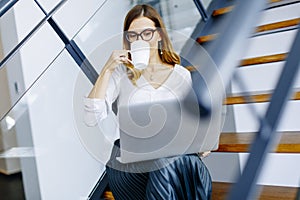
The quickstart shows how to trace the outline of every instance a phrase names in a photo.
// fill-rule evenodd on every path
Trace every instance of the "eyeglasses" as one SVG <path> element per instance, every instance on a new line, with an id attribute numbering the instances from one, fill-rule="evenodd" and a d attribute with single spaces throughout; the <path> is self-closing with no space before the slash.
<path id="1" fill-rule="evenodd" d="M 146 29 L 144 30 L 140 33 L 139 34 L 133 31 L 127 31 L 125 35 L 127 40 L 131 43 L 137 40 L 138 40 L 139 36 L 140 36 L 142 40 L 146 41 L 150 41 L 153 37 L 154 33 L 157 29 Z"/>

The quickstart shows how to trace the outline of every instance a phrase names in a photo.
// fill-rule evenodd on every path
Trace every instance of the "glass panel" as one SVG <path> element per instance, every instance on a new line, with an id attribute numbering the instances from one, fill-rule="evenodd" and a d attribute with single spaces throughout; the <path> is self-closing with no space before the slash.
<path id="1" fill-rule="evenodd" d="M 14 105 L 17 101 L 24 93 L 34 82 L 43 72 L 64 47 L 63 44 L 49 25 L 45 24 L 38 31 L 20 50 L 20 51 L 16 53 L 0 71 L 0 77 L 7 78 L 7 85 L 4 89 L 0 88 L 9 98 L 9 105 Z M 0 120 L 6 112 L 10 109 L 10 106 L 7 107 L 7 104 L 3 105 L 1 100 Z"/>
<path id="2" fill-rule="evenodd" d="M 90 54 L 97 46 L 117 35 L 121 36 L 120 35 L 122 32 L 122 26 L 125 15 L 132 5 L 129 0 L 120 1 L 119 2 L 113 1 L 107 1 L 97 12 L 85 25 L 77 34 L 74 39 L 86 56 Z M 121 47 L 121 39 L 118 42 L 119 47 Z M 112 13 L 112 10 L 116 11 Z M 118 15 L 116 15 L 116 12 L 118 13 Z M 108 21 L 109 18 L 109 23 Z"/>
<path id="3" fill-rule="evenodd" d="M 52 1 L 46 0 L 38 0 L 39 3 L 46 12 L 48 13 L 60 2 L 62 1 L 60 0 L 50 0 Z"/>
<path id="4" fill-rule="evenodd" d="M 61 9 L 59 9 L 57 13 L 55 13 L 53 17 L 54 19 L 58 24 L 69 39 L 73 38 L 75 34 L 88 20 L 96 11 L 103 4 L 104 0 L 87 0 L 83 1 L 73 0 L 68 0 Z"/>
<path id="5" fill-rule="evenodd" d="M 98 129 L 89 128 L 82 123 L 83 101 L 83 95 L 92 86 L 66 51 L 63 51 L 40 78 L 34 84 L 1 122 L 1 132 L 2 136 L 12 135 L 16 138 L 17 142 L 6 149 L 0 154 L 0 161 L 9 163 L 12 158 L 20 158 L 21 164 L 21 169 L 25 191 L 26 199 L 87 199 L 88 196 L 102 173 L 104 168 L 103 159 L 100 154 L 109 155 L 103 139 L 100 135 Z M 83 135 L 88 135 L 90 139 L 88 142 Z"/>
<path id="6" fill-rule="evenodd" d="M 16 47 L 19 42 L 26 37 L 29 33 L 42 19 L 44 15 L 36 5 L 34 1 L 18 1 L 13 7 L 0 18 L 0 34 L 2 42 L 2 48 L 0 49 L 3 53 L 0 58 L 1 61 L 12 49 Z"/>
<path id="7" fill-rule="evenodd" d="M 189 35 L 195 26 L 199 21 L 201 17 L 193 1 L 168 0 L 166 1 L 159 1 L 158 5 L 161 10 L 161 13 L 164 20 L 166 24 L 166 27 L 170 29 L 185 32 Z"/>

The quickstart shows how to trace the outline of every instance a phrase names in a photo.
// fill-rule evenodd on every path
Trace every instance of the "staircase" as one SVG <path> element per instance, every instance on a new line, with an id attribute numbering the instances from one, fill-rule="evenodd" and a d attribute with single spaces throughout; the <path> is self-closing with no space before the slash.
<path id="1" fill-rule="evenodd" d="M 262 39 L 255 40 L 260 37 L 263 38 L 278 37 L 276 34 L 288 39 L 278 41 L 278 46 L 290 46 L 284 43 L 291 43 L 293 34 L 299 28 L 300 18 L 300 12 L 297 16 L 293 16 L 296 10 L 300 11 L 300 1 L 292 0 L 271 0 L 264 12 L 262 22 L 264 23 L 258 25 L 250 40 L 254 39 L 254 42 L 261 41 Z M 238 110 L 235 110 L 236 106 L 243 107 L 243 109 L 250 105 L 256 107 L 269 102 L 274 88 L 274 83 L 272 84 L 273 88 L 268 84 L 265 84 L 270 80 L 274 81 L 278 73 L 270 72 L 270 77 L 266 78 L 262 84 L 261 88 L 253 87 L 246 91 L 241 91 L 238 87 L 237 83 L 232 82 L 231 93 L 227 94 L 228 97 L 224 100 L 224 105 L 233 110 L 236 118 L 245 116 L 239 116 Z M 228 0 L 218 4 L 214 1 L 210 4 L 215 7 L 210 13 L 211 15 L 207 22 L 198 25 L 194 33 L 195 40 L 205 48 L 209 49 L 214 40 L 218 37 L 218 29 L 225 20 L 227 14 L 231 12 L 235 8 L 234 1 Z M 240 70 L 245 70 L 247 67 L 250 72 L 249 76 L 259 76 L 258 72 L 263 68 L 266 70 L 276 71 L 283 66 L 289 52 L 287 51 L 282 52 L 270 51 L 272 53 L 243 58 L 236 70 L 238 74 Z M 225 132 L 221 134 L 220 139 L 219 148 L 213 153 L 247 153 L 257 131 L 240 130 L 233 132 Z M 291 155 L 300 155 L 300 128 L 296 124 L 295 127 L 286 128 L 279 131 L 281 136 L 275 149 L 273 149 L 273 154 L 279 154 L 287 157 Z M 270 200 L 281 199 L 290 200 L 299 199 L 299 186 L 292 186 L 276 185 L 276 183 L 271 185 L 263 184 L 258 185 L 261 189 L 258 199 L 263 200 Z M 221 200 L 226 199 L 233 183 L 231 182 L 222 182 L 214 180 L 213 187 L 212 200 Z M 299 105 L 300 101 L 300 90 L 295 89 L 293 97 L 289 100 Z M 101 198 L 106 199 L 113 199 L 111 192 L 107 189 L 103 194 Z M 250 44 L 248 48 L 255 54 L 259 54 L 260 50 L 252 49 L 260 46 L 256 44 Z M 195 70 L 193 66 L 185 66 L 191 72 Z M 270 18 L 270 15 L 277 15 L 283 19 Z M 248 77 L 247 81 L 255 78 Z M 289 10 L 294 10 L 290 15 Z M 294 165 L 300 164 L 295 162 Z M 239 74 L 241 76 L 246 74 Z"/>
<path id="2" fill-rule="evenodd" d="M 262 15 L 266 22 L 262 19 L 262 24 L 258 25 L 250 40 L 248 48 L 251 53 L 257 56 L 243 58 L 240 64 L 236 70 L 236 74 L 247 76 L 246 71 L 250 72 L 249 76 L 245 82 L 251 84 L 250 79 L 255 80 L 255 76 L 259 76 L 258 72 L 264 68 L 275 71 L 278 66 L 282 67 L 285 60 L 289 52 L 275 52 L 281 47 L 273 47 L 277 49 L 274 51 L 263 47 L 263 39 L 267 40 L 277 37 L 276 34 L 286 38 L 286 40 L 280 40 L 277 46 L 289 46 L 285 43 L 292 41 L 291 35 L 298 29 L 300 21 L 300 14 L 298 11 L 298 16 L 293 16 L 292 11 L 289 16 L 289 10 L 295 10 L 300 8 L 300 1 L 270 1 L 268 6 Z M 261 88 L 251 88 L 247 91 L 238 90 L 238 83 L 232 83 L 232 93 L 228 94 L 224 103 L 230 109 L 236 110 L 234 118 L 245 117 L 237 115 L 240 113 L 234 108 L 238 105 L 240 109 L 245 109 L 250 104 L 255 107 L 260 106 L 259 104 L 266 104 L 270 99 L 272 95 L 272 89 L 266 82 L 273 80 L 271 77 L 277 74 L 270 72 L 270 77 L 266 78 Z M 225 132 L 221 134 L 219 148 L 216 152 L 221 153 L 247 153 L 257 131 L 242 130 L 242 126 L 237 132 Z M 274 153 L 287 156 L 300 153 L 300 129 L 295 130 L 295 127 L 290 127 L 291 129 L 280 130 L 281 137 L 276 148 L 274 149 Z M 260 194 L 259 199 L 296 199 L 299 187 L 268 185 L 260 185 L 262 189 Z M 213 200 L 226 199 L 232 183 L 215 181 L 213 184 Z M 213 32 L 215 28 L 210 29 L 203 27 L 204 34 L 201 34 L 195 39 L 205 47 L 209 48 L 210 44 L 218 37 L 218 31 Z M 234 9 L 235 5 L 230 5 L 213 10 L 211 26 L 215 23 L 220 24 L 227 14 Z M 295 90 L 293 97 L 289 100 L 297 104 L 297 102 L 300 98 L 299 90 Z M 266 52 L 254 49 L 255 48 L 267 49 Z M 274 17 L 277 14 L 281 19 Z M 257 41 L 262 42 L 260 46 Z M 273 14 L 273 19 L 269 16 Z M 194 70 L 190 66 L 189 70 Z M 244 72 L 239 72 L 239 70 L 244 70 Z M 250 42 L 256 42 L 256 45 Z M 247 95 L 246 99 L 243 93 Z M 296 166 L 300 163 L 294 163 Z M 271 53 L 266 53 L 267 50 Z M 261 51 L 265 54 L 260 54 Z"/>

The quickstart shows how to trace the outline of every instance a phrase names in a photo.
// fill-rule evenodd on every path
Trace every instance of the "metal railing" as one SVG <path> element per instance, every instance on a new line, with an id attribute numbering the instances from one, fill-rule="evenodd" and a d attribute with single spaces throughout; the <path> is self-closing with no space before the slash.
<path id="1" fill-rule="evenodd" d="M 203 21 L 206 22 L 208 19 L 208 15 L 206 10 L 204 6 L 203 5 L 202 1 L 200 0 L 194 0 L 195 5 L 197 8 L 201 16 Z"/>
<path id="2" fill-rule="evenodd" d="M 16 2 L 17 4 L 18 0 L 4 0 L 0 1 L 0 17 L 2 17 L 6 12 L 12 8 L 15 4 Z"/>
<path id="3" fill-rule="evenodd" d="M 3 68 L 6 63 L 14 56 L 27 41 L 44 25 L 54 14 L 67 0 L 63 0 L 60 2 L 47 14 L 46 15 L 31 31 L 15 46 L 1 61 L 0 64 L 0 69 Z M 13 6 L 12 4 L 10 8 Z"/>

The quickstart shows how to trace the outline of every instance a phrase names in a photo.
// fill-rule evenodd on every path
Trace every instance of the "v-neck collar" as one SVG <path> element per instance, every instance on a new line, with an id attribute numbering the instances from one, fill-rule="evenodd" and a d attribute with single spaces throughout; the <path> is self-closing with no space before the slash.
<path id="1" fill-rule="evenodd" d="M 171 72 L 168 77 L 164 80 L 160 86 L 156 88 L 142 75 L 141 76 L 137 81 L 137 85 L 140 86 L 145 86 L 145 85 L 152 90 L 159 90 L 160 88 L 164 88 L 172 78 L 172 76 L 173 76 L 175 72 L 175 68 L 178 66 L 175 64 Z"/>

